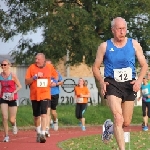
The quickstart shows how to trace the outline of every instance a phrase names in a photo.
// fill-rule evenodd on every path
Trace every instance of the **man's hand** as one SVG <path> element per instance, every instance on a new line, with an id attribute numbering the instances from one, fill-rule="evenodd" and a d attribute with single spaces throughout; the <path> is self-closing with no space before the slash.
<path id="1" fill-rule="evenodd" d="M 133 84 L 133 90 L 134 92 L 138 92 L 140 90 L 141 86 L 141 80 L 140 82 L 137 78 L 137 80 L 133 80 L 133 81 L 129 83 Z"/>
<path id="2" fill-rule="evenodd" d="M 110 84 L 107 82 L 102 82 L 104 83 L 100 83 L 101 90 L 101 94 L 104 96 L 107 91 L 106 90 L 106 86 Z"/>
<path id="3" fill-rule="evenodd" d="M 55 82 L 51 82 L 51 87 L 56 87 L 57 84 Z"/>

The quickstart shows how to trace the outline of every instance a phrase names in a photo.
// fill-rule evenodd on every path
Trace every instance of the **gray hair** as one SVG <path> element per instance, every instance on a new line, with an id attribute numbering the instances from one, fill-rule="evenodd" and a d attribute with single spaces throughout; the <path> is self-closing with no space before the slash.
<path id="1" fill-rule="evenodd" d="M 42 56 L 45 60 L 45 55 L 42 53 L 37 53 L 36 57 L 37 56 L 39 55 Z"/>
<path id="2" fill-rule="evenodd" d="M 116 20 L 122 20 L 126 23 L 126 27 L 127 27 L 127 23 L 125 19 L 121 17 L 118 17 L 114 18 L 111 22 L 111 28 L 113 28 L 115 26 Z"/>

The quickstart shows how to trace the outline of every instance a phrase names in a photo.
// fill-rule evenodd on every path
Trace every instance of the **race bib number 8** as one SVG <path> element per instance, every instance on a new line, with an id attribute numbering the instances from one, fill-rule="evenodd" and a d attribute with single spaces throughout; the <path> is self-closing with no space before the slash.
<path id="1" fill-rule="evenodd" d="M 77 98 L 77 103 L 83 103 L 83 98 Z"/>
<path id="2" fill-rule="evenodd" d="M 48 79 L 37 79 L 37 87 L 47 87 L 48 85 Z"/>
<path id="3" fill-rule="evenodd" d="M 114 79 L 118 82 L 123 82 L 127 81 L 132 80 L 132 69 L 129 67 L 125 68 L 119 69 L 113 69 L 114 71 Z"/>
<path id="4" fill-rule="evenodd" d="M 5 100 L 10 100 L 12 96 L 12 93 L 3 93 L 2 99 L 3 98 Z"/>

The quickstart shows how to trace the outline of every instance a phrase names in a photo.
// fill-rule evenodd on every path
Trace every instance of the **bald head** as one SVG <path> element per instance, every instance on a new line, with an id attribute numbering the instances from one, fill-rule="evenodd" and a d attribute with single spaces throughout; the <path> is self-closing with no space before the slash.
<path id="1" fill-rule="evenodd" d="M 111 29 L 114 36 L 114 41 L 121 42 L 121 43 L 125 43 L 126 41 L 127 27 L 127 23 L 124 18 L 118 17 L 116 18 L 114 18 L 111 23 Z"/>
<path id="2" fill-rule="evenodd" d="M 42 53 L 38 53 L 35 57 L 35 62 L 38 67 L 43 67 L 45 64 L 45 55 Z"/>
<path id="3" fill-rule="evenodd" d="M 124 18 L 120 17 L 118 17 L 114 18 L 111 22 L 111 26 L 112 28 L 116 26 L 117 26 L 118 23 L 122 23 L 125 24 L 125 25 L 127 29 L 127 23 Z"/>

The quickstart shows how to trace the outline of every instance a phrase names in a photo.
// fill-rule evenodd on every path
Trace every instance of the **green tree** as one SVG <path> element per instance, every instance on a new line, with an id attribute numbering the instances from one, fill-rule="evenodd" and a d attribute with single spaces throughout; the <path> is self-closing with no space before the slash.
<path id="1" fill-rule="evenodd" d="M 60 59 L 65 55 L 67 50 L 69 50 L 70 58 L 70 64 L 74 64 L 82 62 L 83 54 L 86 58 L 85 62 L 89 65 L 93 63 L 98 45 L 103 41 L 111 37 L 110 22 L 114 17 L 118 16 L 122 16 L 128 21 L 130 34 L 129 35 L 139 40 L 144 49 L 145 50 L 149 50 L 149 37 L 148 33 L 150 32 L 149 25 L 149 8 L 150 4 L 149 0 L 143 0 L 145 1 L 137 0 L 124 0 L 126 1 L 118 0 L 112 0 L 114 1 L 106 0 L 41 0 L 5 0 L 5 4 L 7 5 L 8 9 L 7 11 L 0 10 L 0 17 L 1 21 L 0 32 L 1 30 L 0 37 L 5 41 L 10 39 L 19 34 L 25 35 L 31 31 L 36 33 L 39 28 L 43 29 L 42 30 L 42 35 L 43 41 L 37 44 L 33 43 L 31 39 L 25 39 L 21 38 L 18 44 L 16 49 L 14 49 L 12 53 L 15 57 L 17 63 L 30 63 L 33 59 L 33 55 L 38 52 L 44 52 L 48 58 L 53 58 L 56 62 Z"/>
<path id="2" fill-rule="evenodd" d="M 94 61 L 98 45 L 102 42 L 110 38 L 111 38 L 110 21 L 115 17 L 120 16 L 125 18 L 128 23 L 128 28 L 129 32 L 128 36 L 130 36 L 138 40 L 141 44 L 144 50 L 144 52 L 149 50 L 150 40 L 149 36 L 150 30 L 150 25 L 149 27 L 150 19 L 150 1 L 148 0 L 91 0 L 23 0 L 5 0 L 5 5 L 6 4 L 8 8 L 7 12 L 0 8 L 0 18 L 1 22 L 0 27 L 0 36 L 5 42 L 18 35 L 26 35 L 31 32 L 36 32 L 40 27 L 42 30 L 42 37 L 43 41 L 40 43 L 33 43 L 32 39 L 27 39 L 21 38 L 16 48 L 12 50 L 12 54 L 15 58 L 17 63 L 21 64 L 23 63 L 28 64 L 32 62 L 35 54 L 39 52 L 43 52 L 49 58 L 53 59 L 54 62 L 56 62 L 64 56 L 69 51 L 69 65 L 77 64 L 81 62 L 84 54 L 85 58 L 85 64 L 92 65 Z"/>

